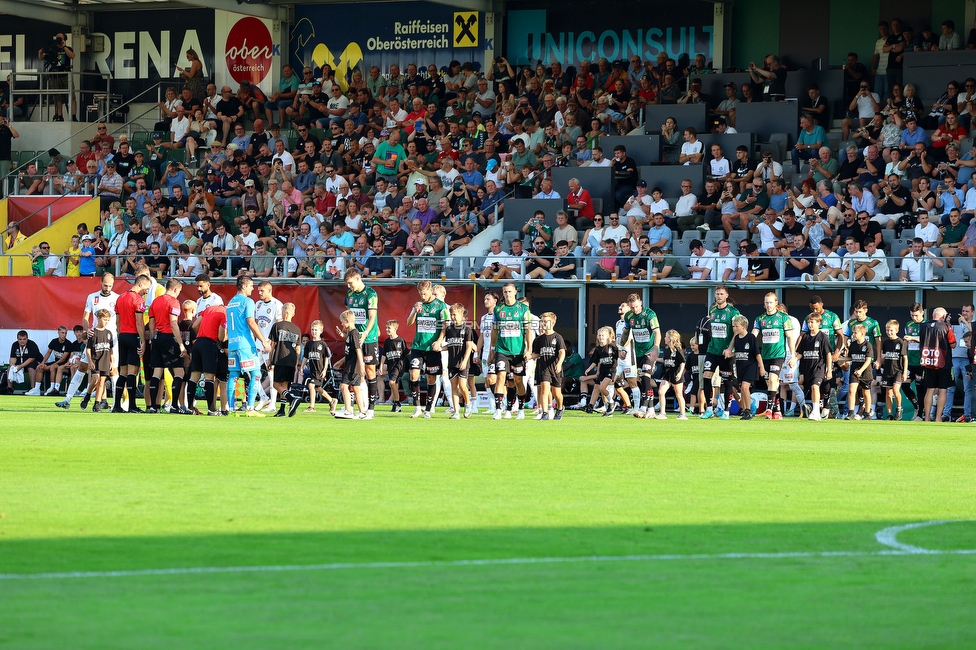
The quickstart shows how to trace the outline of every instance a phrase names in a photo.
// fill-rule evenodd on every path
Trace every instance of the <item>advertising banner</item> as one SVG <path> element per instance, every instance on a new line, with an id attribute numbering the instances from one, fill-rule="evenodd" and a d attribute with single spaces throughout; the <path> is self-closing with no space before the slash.
<path id="1" fill-rule="evenodd" d="M 328 62 L 336 72 L 336 79 L 345 88 L 353 69 L 360 68 L 365 79 L 371 65 L 378 65 L 382 73 L 387 73 L 390 65 L 397 64 L 404 73 L 408 64 L 415 63 L 421 68 L 432 63 L 443 68 L 452 60 L 480 62 L 482 52 L 489 45 L 484 38 L 484 14 L 476 11 L 457 10 L 450 6 L 425 2 L 388 2 L 364 4 L 304 5 L 295 8 L 295 24 L 291 36 L 290 60 L 294 67 L 312 65 L 317 68 Z"/>
<path id="2" fill-rule="evenodd" d="M 218 89 L 225 84 L 235 89 L 245 80 L 257 86 L 270 95 L 276 88 L 282 64 L 280 39 L 275 36 L 273 21 L 217 9 L 215 13 L 215 43 L 216 49 L 213 76 Z"/>
<path id="3" fill-rule="evenodd" d="M 104 37 L 104 51 L 88 53 L 89 66 L 102 73 L 109 73 L 112 79 L 111 88 L 113 93 L 121 93 L 126 101 L 159 81 L 170 81 L 179 89 L 182 85 L 176 66 L 187 67 L 186 51 L 192 48 L 199 54 L 203 67 L 204 80 L 212 78 L 214 67 L 214 11 L 209 9 L 178 9 L 174 10 L 129 12 L 96 12 L 92 37 Z"/>
<path id="4" fill-rule="evenodd" d="M 557 61 L 564 65 L 578 66 L 583 59 L 594 61 L 602 57 L 611 61 L 637 55 L 644 60 L 654 60 L 661 51 L 677 61 L 684 55 L 693 59 L 695 54 L 702 53 L 711 62 L 713 10 L 709 2 L 656 3 L 652 12 L 636 6 L 608 12 L 606 4 L 595 0 L 569 0 L 559 3 L 558 10 L 549 9 L 550 3 L 534 0 L 530 2 L 511 2 L 506 18 L 506 56 L 512 64 L 534 64 L 540 60 L 546 63 Z"/>
<path id="5" fill-rule="evenodd" d="M 77 324 L 88 294 L 99 289 L 100 278 L 53 278 L 13 277 L 4 279 L 4 290 L 0 295 L 0 329 L 55 330 L 62 324 L 70 328 Z M 281 284 L 274 286 L 273 293 L 282 302 L 291 302 L 296 305 L 296 314 L 293 320 L 305 333 L 313 320 L 321 319 L 325 327 L 325 339 L 334 339 L 339 315 L 345 308 L 346 287 L 341 284 L 313 285 Z M 388 319 L 398 319 L 401 325 L 400 335 L 411 341 L 415 329 L 406 325 L 410 312 L 419 298 L 415 285 L 388 286 L 375 284 L 379 299 L 380 330 Z M 472 286 L 454 286 L 448 288 L 446 303 L 460 302 L 478 317 L 483 313 L 480 290 Z M 211 289 L 223 298 L 225 303 L 236 294 L 235 284 L 215 284 Z M 179 300 L 195 300 L 200 297 L 192 280 L 186 279 Z M 132 288 L 129 280 L 118 278 L 113 289 L 120 294 Z M 251 298 L 258 298 L 256 290 Z"/>

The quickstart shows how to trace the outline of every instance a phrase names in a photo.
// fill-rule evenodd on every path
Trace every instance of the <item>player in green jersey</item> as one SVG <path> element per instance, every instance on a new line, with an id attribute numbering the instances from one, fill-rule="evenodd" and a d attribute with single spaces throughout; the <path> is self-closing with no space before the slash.
<path id="1" fill-rule="evenodd" d="M 732 326 L 732 320 L 741 313 L 728 300 L 729 294 L 725 285 L 719 285 L 715 288 L 714 295 L 715 302 L 709 310 L 709 328 L 711 335 L 704 357 L 701 387 L 704 393 L 705 412 L 700 416 L 704 420 L 714 416 L 713 397 L 714 389 L 712 380 L 714 373 L 718 372 L 720 376 L 724 373 L 728 376 L 732 369 L 733 361 L 725 356 L 725 350 L 731 347 L 735 337 Z"/>
<path id="2" fill-rule="evenodd" d="M 846 344 L 846 338 L 843 332 L 843 323 L 837 314 L 824 308 L 822 298 L 818 295 L 813 295 L 809 303 L 812 314 L 817 314 L 821 319 L 820 331 L 826 332 L 832 351 L 831 364 L 835 364 Z M 843 371 L 835 367 L 832 372 L 833 378 L 824 380 L 820 387 L 820 391 L 822 407 L 822 414 L 831 413 L 831 417 L 836 417 L 836 399 L 835 390 L 838 386 L 838 381 L 843 381 Z M 805 321 L 802 328 L 804 332 L 810 331 Z"/>
<path id="3" fill-rule="evenodd" d="M 767 371 L 768 407 L 764 417 L 768 419 L 782 419 L 779 392 L 779 376 L 784 372 L 784 361 L 789 358 L 790 367 L 795 367 L 797 361 L 795 351 L 797 334 L 788 315 L 778 310 L 779 301 L 777 295 L 772 291 L 765 295 L 763 304 L 765 311 L 754 321 L 753 334 L 761 343 L 761 354 Z"/>
<path id="4" fill-rule="evenodd" d="M 368 395 L 368 409 L 366 413 L 366 419 L 372 419 L 378 394 L 376 373 L 378 358 L 378 313 L 377 309 L 378 299 L 376 292 L 371 288 L 366 286 L 359 270 L 352 268 L 345 273 L 344 280 L 348 290 L 345 302 L 347 308 L 355 314 L 355 326 L 362 339 L 363 358 Z"/>
<path id="5" fill-rule="evenodd" d="M 882 333 L 879 323 L 874 319 L 868 316 L 868 305 L 866 301 L 862 300 L 858 300 L 853 306 L 853 310 L 854 316 L 845 323 L 844 334 L 850 339 L 853 326 L 860 323 L 866 327 L 866 339 L 873 350 L 873 358 L 877 360 L 883 358 L 882 353 Z M 878 386 L 871 386 L 872 403 L 878 403 Z M 849 382 L 849 371 L 847 374 Z"/>
<path id="6" fill-rule="evenodd" d="M 910 320 L 906 323 L 904 339 L 907 343 L 908 351 L 908 381 L 902 384 L 901 388 L 912 404 L 915 411 L 914 421 L 923 421 L 919 410 L 920 404 L 918 394 L 924 395 L 924 389 L 922 384 L 923 376 L 923 368 L 921 364 L 921 327 L 925 317 L 924 307 L 918 303 L 914 303 L 910 309 Z M 912 388 L 913 381 L 916 388 Z"/>
<path id="7" fill-rule="evenodd" d="M 876 320 L 867 316 L 868 310 L 868 305 L 866 301 L 862 300 L 858 300 L 853 307 L 854 316 L 847 321 L 844 331 L 845 336 L 850 337 L 851 333 L 851 328 L 856 324 L 863 324 L 866 328 L 866 338 L 874 349 L 875 359 L 881 358 L 881 340 L 882 338 L 880 325 Z"/>
<path id="8" fill-rule="evenodd" d="M 514 381 L 517 395 L 516 400 L 518 407 L 517 419 L 524 419 L 524 407 L 526 392 L 524 377 L 526 356 L 531 350 L 533 336 L 531 314 L 528 306 L 517 300 L 517 290 L 514 284 L 509 283 L 504 286 L 502 292 L 503 301 L 495 307 L 493 328 L 491 339 L 490 362 L 494 364 L 496 375 L 495 397 L 496 409 L 492 419 L 500 419 L 504 416 L 502 408 L 508 379 Z M 510 413 L 512 408 L 510 403 L 504 413 Z"/>
<path id="9" fill-rule="evenodd" d="M 627 300 L 629 310 L 623 314 L 623 329 L 620 339 L 621 348 L 627 346 L 629 339 L 633 337 L 636 360 L 635 369 L 640 372 L 639 385 L 642 397 L 641 402 L 634 412 L 636 418 L 655 418 L 655 411 L 653 401 L 654 382 L 653 377 L 662 338 L 659 322 L 654 311 L 643 306 L 642 299 L 637 293 L 631 293 Z"/>
<path id="10" fill-rule="evenodd" d="M 416 325 L 416 333 L 411 347 L 410 360 L 410 387 L 415 406 L 415 411 L 411 418 L 423 417 L 429 419 L 436 399 L 437 377 L 441 372 L 442 357 L 441 352 L 449 317 L 448 306 L 434 296 L 432 282 L 425 280 L 418 283 L 418 290 L 421 300 L 416 303 L 408 318 L 408 325 Z M 420 402 L 420 376 L 422 368 L 426 371 L 428 391 L 426 401 L 426 408 L 422 409 Z"/>

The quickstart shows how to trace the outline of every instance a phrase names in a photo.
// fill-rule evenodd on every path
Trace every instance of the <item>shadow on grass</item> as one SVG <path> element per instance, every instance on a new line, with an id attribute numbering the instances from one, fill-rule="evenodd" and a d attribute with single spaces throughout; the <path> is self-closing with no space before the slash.
<path id="1" fill-rule="evenodd" d="M 661 526 L 656 525 L 580 528 L 494 528 L 459 530 L 383 530 L 348 532 L 313 532 L 132 537 L 85 537 L 58 539 L 0 541 L 0 573 L 25 573 L 308 564 L 471 560 L 478 559 L 683 554 L 763 553 L 884 550 L 873 537 L 878 530 L 900 522 L 840 522 L 836 523 L 757 524 Z M 964 523 L 902 533 L 901 540 L 931 548 L 976 548 L 976 523 Z"/>

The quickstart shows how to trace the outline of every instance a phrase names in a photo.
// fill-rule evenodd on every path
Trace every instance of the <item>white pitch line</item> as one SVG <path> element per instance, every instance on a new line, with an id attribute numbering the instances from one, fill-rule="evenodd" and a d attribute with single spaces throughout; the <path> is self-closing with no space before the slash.
<path id="1" fill-rule="evenodd" d="M 415 568 L 549 564 L 591 563 L 598 562 L 640 562 L 706 560 L 771 559 L 894 556 L 906 556 L 919 555 L 917 551 L 882 550 L 878 551 L 832 551 L 810 552 L 690 554 L 606 556 L 483 559 L 446 561 L 384 562 L 222 567 L 187 567 L 183 568 L 20 574 L 0 574 L 0 580 L 40 580 L 209 574 L 294 572 Z M 924 551 L 925 555 L 976 555 L 976 549 Z"/>
<path id="2" fill-rule="evenodd" d="M 334 571 L 417 568 L 591 563 L 602 562 L 651 562 L 674 561 L 818 558 L 849 557 L 881 557 L 931 555 L 976 555 L 976 549 L 930 550 L 897 542 L 897 535 L 905 530 L 944 524 L 966 522 L 975 520 L 934 520 L 884 528 L 875 534 L 875 540 L 891 549 L 872 551 L 831 551 L 744 553 L 639 555 L 480 559 L 440 561 L 384 562 L 218 567 L 192 567 L 157 569 L 0 574 L 0 580 L 41 580 L 211 574 Z"/>
<path id="3" fill-rule="evenodd" d="M 903 543 L 897 540 L 897 535 L 903 531 L 944 524 L 968 522 L 974 520 L 931 520 L 933 521 L 920 522 L 903 525 L 889 527 L 877 532 L 875 535 L 876 540 L 881 544 L 897 550 L 912 554 L 932 554 L 937 552 L 935 551 Z"/>

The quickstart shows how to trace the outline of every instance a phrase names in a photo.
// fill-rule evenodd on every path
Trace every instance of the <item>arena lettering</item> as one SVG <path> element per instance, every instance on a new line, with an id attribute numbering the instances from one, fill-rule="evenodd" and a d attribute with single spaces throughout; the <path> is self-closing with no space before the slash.
<path id="1" fill-rule="evenodd" d="M 167 29 L 155 35 L 147 31 L 133 32 L 117 32 L 113 35 L 105 34 L 92 34 L 105 36 L 105 51 L 98 53 L 92 53 L 92 61 L 100 73 L 113 75 L 113 79 L 147 79 L 153 76 L 150 72 L 150 63 L 160 78 L 177 78 L 179 74 L 172 62 L 188 50 L 193 49 L 198 52 L 203 52 L 200 39 L 196 30 L 191 29 L 185 31 L 179 48 L 173 49 L 171 45 L 171 32 Z M 205 79 L 210 75 L 205 62 L 201 59 L 204 65 L 202 72 Z"/>

